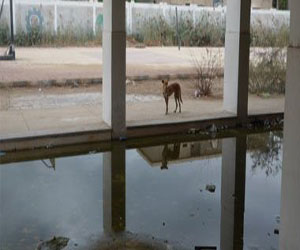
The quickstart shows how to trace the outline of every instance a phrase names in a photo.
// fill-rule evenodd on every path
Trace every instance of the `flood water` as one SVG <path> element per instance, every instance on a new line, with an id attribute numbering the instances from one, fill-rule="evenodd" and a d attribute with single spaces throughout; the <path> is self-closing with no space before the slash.
<path id="1" fill-rule="evenodd" d="M 114 144 L 111 152 L 102 152 L 92 151 L 88 154 L 73 156 L 53 157 L 48 159 L 0 164 L 1 211 L 0 250 L 65 249 L 215 249 L 278 250 L 278 239 L 282 161 L 282 131 L 275 131 L 261 134 L 244 135 L 234 138 L 165 143 L 161 145 L 142 146 L 134 149 L 126 149 L 125 143 Z"/>

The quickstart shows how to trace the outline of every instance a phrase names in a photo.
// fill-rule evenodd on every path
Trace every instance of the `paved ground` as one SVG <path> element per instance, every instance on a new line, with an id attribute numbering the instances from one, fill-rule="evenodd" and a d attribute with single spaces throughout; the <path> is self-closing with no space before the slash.
<path id="1" fill-rule="evenodd" d="M 102 48 L 95 47 L 93 48 L 77 48 L 73 47 L 69 48 L 20 48 L 16 47 L 16 61 L 0 61 L 0 82 L 50 80 L 54 79 L 58 80 L 63 79 L 90 78 L 98 78 L 102 77 Z M 151 47 L 147 48 L 127 48 L 127 76 L 138 75 L 147 75 L 189 73 L 193 73 L 192 55 L 196 55 L 200 58 L 205 57 L 207 52 L 205 48 L 183 48 L 179 51 L 174 47 Z M 220 54 L 220 63 L 222 66 L 223 49 L 215 48 L 211 48 L 213 55 Z M 5 48 L 0 48 L 2 52 Z"/>
<path id="2" fill-rule="evenodd" d="M 100 88 L 95 86 L 87 89 L 75 88 L 77 89 L 52 88 L 40 90 L 35 88 L 26 90 L 22 89 L 2 91 L 0 96 L 1 100 L 0 113 L 0 140 L 6 138 L 54 133 L 70 132 L 84 130 L 104 129 L 109 127 L 102 121 L 102 105 Z M 143 89 L 143 86 L 137 87 L 132 86 L 129 90 L 127 96 L 127 125 L 137 125 L 184 121 L 232 116 L 233 115 L 222 110 L 222 98 L 216 97 L 195 99 L 188 91 L 188 87 L 183 87 L 186 91 L 183 97 L 182 113 L 173 113 L 175 105 L 172 97 L 169 106 L 170 114 L 166 116 L 164 101 L 158 91 L 147 95 L 137 88 Z M 250 96 L 249 101 L 249 110 L 250 114 L 259 114 L 277 112 L 283 112 L 284 108 L 284 97 L 280 96 L 268 98 L 263 98 L 256 96 Z"/>

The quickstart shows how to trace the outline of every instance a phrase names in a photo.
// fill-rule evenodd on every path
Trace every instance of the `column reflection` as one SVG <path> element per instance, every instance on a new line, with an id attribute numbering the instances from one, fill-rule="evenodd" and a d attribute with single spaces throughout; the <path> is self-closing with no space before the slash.
<path id="1" fill-rule="evenodd" d="M 242 250 L 243 248 L 244 221 L 245 199 L 245 189 L 246 167 L 246 151 L 247 149 L 246 136 L 243 135 L 235 138 L 224 139 L 222 143 L 222 169 L 221 192 L 221 225 L 220 248 L 223 250 Z"/>
<path id="2" fill-rule="evenodd" d="M 119 143 L 113 144 L 111 152 L 105 152 L 103 155 L 103 220 L 103 224 L 104 232 L 109 234 L 121 232 L 125 231 L 126 223 L 125 214 L 125 198 L 126 192 L 125 183 L 126 179 L 125 174 L 125 157 L 126 151 L 125 144 Z"/>

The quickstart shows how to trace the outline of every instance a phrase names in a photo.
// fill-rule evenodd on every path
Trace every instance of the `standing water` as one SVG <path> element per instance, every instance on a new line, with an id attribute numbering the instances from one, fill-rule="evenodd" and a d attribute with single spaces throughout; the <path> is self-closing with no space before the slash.
<path id="1" fill-rule="evenodd" d="M 72 156 L 11 163 L 0 164 L 1 217 L 0 232 L 0 250 L 69 249 L 101 250 L 106 249 L 218 249 L 273 250 L 278 249 L 278 233 L 280 218 L 280 191 L 282 163 L 282 131 L 275 131 L 262 134 L 242 135 L 235 138 L 215 139 L 203 141 L 173 142 L 161 145 L 143 146 L 133 149 L 126 149 L 124 144 L 113 144 L 111 152 L 101 152 L 94 151 L 84 155 Z M 0 158 L 4 163 L 6 155 L 1 155 Z"/>

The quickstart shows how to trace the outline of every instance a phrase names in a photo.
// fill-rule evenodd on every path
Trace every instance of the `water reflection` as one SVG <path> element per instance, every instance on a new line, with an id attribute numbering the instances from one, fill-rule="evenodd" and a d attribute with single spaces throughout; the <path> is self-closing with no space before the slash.
<path id="1" fill-rule="evenodd" d="M 225 139 L 223 140 L 222 155 L 222 165 L 221 210 L 221 229 L 220 246 L 222 250 L 239 249 L 243 249 L 244 243 L 243 239 L 244 237 L 244 222 L 245 200 L 246 163 L 246 151 L 247 147 L 246 140 L 246 136 L 240 136 L 236 138 Z"/>
<path id="2" fill-rule="evenodd" d="M 125 144 L 114 144 L 112 148 L 111 152 L 105 152 L 103 155 L 103 215 L 104 219 L 103 224 L 104 231 L 107 233 L 116 233 L 124 231 L 126 226 L 125 211 L 125 157 L 126 151 Z"/>
<path id="3" fill-rule="evenodd" d="M 269 142 L 269 133 L 264 139 L 242 135 L 232 138 L 185 142 L 175 142 L 144 147 L 126 152 L 126 143 L 114 143 L 109 152 L 69 158 L 62 158 L 9 165 L 4 165 L 0 168 L 1 180 L 1 221 L 0 240 L 5 243 L 0 248 L 5 250 L 34 249 L 39 240 L 50 241 L 55 236 L 67 237 L 70 241 L 66 249 L 171 249 L 220 249 L 224 250 L 241 249 L 277 249 L 277 238 L 272 233 L 276 225 L 275 218 L 279 211 L 280 187 L 280 168 L 271 181 L 268 177 L 268 182 L 259 175 L 255 179 L 249 172 L 261 166 L 264 171 L 268 162 L 281 161 L 281 140 L 275 139 L 276 143 Z M 258 166 L 252 155 L 260 152 L 264 160 Z M 205 191 L 207 185 L 215 186 L 214 192 Z M 264 142 L 276 149 L 266 151 Z M 274 204 L 271 209 L 267 206 L 268 202 Z M 49 166 L 56 171 L 47 171 Z M 16 190 L 21 188 L 22 192 L 17 194 Z M 282 138 L 280 134 L 272 134 L 278 137 Z M 276 151 L 279 160 L 274 157 Z M 268 218 L 265 222 L 260 218 Z M 260 187 L 265 187 L 262 193 Z"/>
<path id="4" fill-rule="evenodd" d="M 172 149 L 169 148 L 168 144 L 165 144 L 162 154 L 162 162 L 161 169 L 168 169 L 168 161 L 173 160 L 179 159 L 180 153 L 180 143 L 174 143 Z"/>
<path id="5" fill-rule="evenodd" d="M 181 143 L 179 142 L 149 147 L 143 147 L 137 149 L 140 155 L 146 160 L 148 164 L 154 167 L 158 166 L 162 169 L 168 169 L 168 163 L 183 163 L 189 161 L 205 159 L 212 157 L 216 157 L 221 155 L 222 151 L 222 144 L 220 139 L 215 139 L 213 140 L 202 141 L 186 142 Z"/>
<path id="6" fill-rule="evenodd" d="M 275 176 L 281 171 L 282 167 L 282 147 L 283 135 L 282 131 L 275 131 L 269 133 L 257 135 L 252 135 L 248 136 L 248 140 L 249 148 L 252 152 L 251 153 L 251 157 L 253 161 L 252 170 L 254 174 L 258 169 L 263 169 L 267 177 L 271 175 Z"/>

